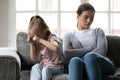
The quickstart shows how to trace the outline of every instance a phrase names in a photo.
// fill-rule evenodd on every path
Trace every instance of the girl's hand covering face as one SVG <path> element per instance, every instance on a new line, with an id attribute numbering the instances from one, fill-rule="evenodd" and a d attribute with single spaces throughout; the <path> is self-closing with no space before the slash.
<path id="1" fill-rule="evenodd" d="M 30 35 L 28 35 L 27 40 L 29 42 L 31 42 L 31 38 Z"/>
<path id="2" fill-rule="evenodd" d="M 32 41 L 39 41 L 40 38 L 36 35 L 35 36 L 34 35 L 32 39 L 34 40 Z"/>
<path id="3" fill-rule="evenodd" d="M 28 34 L 27 40 L 29 43 L 34 44 L 35 44 L 35 41 L 33 41 L 33 37 L 32 37 L 29 35 Z"/>

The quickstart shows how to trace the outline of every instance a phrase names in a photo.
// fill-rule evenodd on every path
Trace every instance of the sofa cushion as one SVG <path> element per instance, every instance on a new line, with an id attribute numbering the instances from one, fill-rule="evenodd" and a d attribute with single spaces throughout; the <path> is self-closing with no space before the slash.
<path id="1" fill-rule="evenodd" d="M 19 70 L 18 66 L 19 67 L 17 63 L 16 65 L 16 61 L 14 57 L 10 57 L 4 56 L 1 57 L 0 55 L 0 80 L 18 80 L 19 78 Z M 12 67 L 11 68 L 11 66 L 12 66 Z"/>
<path id="2" fill-rule="evenodd" d="M 113 61 L 116 67 L 120 67 L 120 36 L 115 36 L 109 35 L 108 37 L 107 35 L 108 47 L 108 53 L 107 54 L 109 58 Z"/>
<path id="3" fill-rule="evenodd" d="M 30 80 L 30 71 L 28 70 L 24 70 L 26 71 L 21 71 L 20 74 L 20 79 L 18 80 Z"/>
<path id="4" fill-rule="evenodd" d="M 17 46 L 16 44 L 17 48 L 17 51 L 20 56 L 21 60 L 21 68 L 22 70 L 29 69 L 30 69 L 32 65 L 38 62 L 39 62 L 39 60 L 33 61 L 30 59 L 29 55 L 30 51 L 29 53 L 30 49 L 30 46 L 28 40 L 27 42 L 27 38 L 28 34 L 25 32 L 19 32 L 17 35 Z"/>
<path id="5" fill-rule="evenodd" d="M 114 75 L 113 74 L 114 78 L 118 78 L 120 80 L 120 68 L 116 68 L 116 71 Z"/>
<path id="6" fill-rule="evenodd" d="M 30 80 L 30 71 L 28 70 L 23 70 L 25 71 L 21 71 L 20 74 L 20 80 Z M 54 75 L 51 80 L 68 80 L 68 74 L 57 74 L 59 75 Z"/>
<path id="7" fill-rule="evenodd" d="M 120 68 L 116 68 L 116 71 L 114 75 L 109 75 L 103 76 L 103 80 L 120 80 Z"/>
<path id="8" fill-rule="evenodd" d="M 59 75 L 54 75 L 52 79 L 53 80 L 70 80 L 68 78 L 68 74 L 57 74 Z"/>

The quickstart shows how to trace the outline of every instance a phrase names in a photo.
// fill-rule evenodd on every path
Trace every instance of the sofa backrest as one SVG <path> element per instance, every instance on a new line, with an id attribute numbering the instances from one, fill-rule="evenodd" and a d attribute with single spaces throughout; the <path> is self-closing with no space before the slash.
<path id="1" fill-rule="evenodd" d="M 30 69 L 33 64 L 34 66 L 34 64 L 39 62 L 39 59 L 35 61 L 32 61 L 29 56 L 30 50 L 29 42 L 27 40 L 28 34 L 25 32 L 19 32 L 17 35 L 17 42 L 16 40 L 17 44 L 16 47 L 17 45 L 17 51 L 21 59 L 21 69 L 23 70 Z"/>
<path id="2" fill-rule="evenodd" d="M 107 35 L 108 47 L 108 53 L 107 54 L 109 58 L 113 61 L 116 67 L 120 67 L 120 36 L 117 36 Z"/>
<path id="3" fill-rule="evenodd" d="M 39 62 L 41 60 L 39 59 L 35 61 L 31 61 L 29 55 L 30 51 L 29 53 L 30 49 L 29 44 L 27 40 L 27 38 L 28 34 L 25 32 L 21 32 L 17 34 L 17 49 L 19 56 L 20 54 L 21 62 L 21 66 L 22 70 L 26 69 L 30 69 L 33 64 L 34 66 L 34 64 Z M 120 67 L 120 36 L 115 36 L 107 35 L 106 38 L 107 36 L 108 46 L 108 53 L 107 54 L 110 59 L 112 59 L 112 60 L 114 63 L 116 67 Z M 60 41 L 61 43 L 61 39 L 59 39 Z M 68 67 L 67 64 L 66 67 Z M 61 45 L 62 47 L 62 44 Z"/>

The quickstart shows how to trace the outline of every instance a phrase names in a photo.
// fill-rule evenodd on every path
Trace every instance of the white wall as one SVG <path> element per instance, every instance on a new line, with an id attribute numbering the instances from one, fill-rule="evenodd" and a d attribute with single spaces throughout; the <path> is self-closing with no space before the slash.
<path id="1" fill-rule="evenodd" d="M 15 0 L 0 0 L 0 47 L 1 47 L 15 46 L 15 40 L 16 42 L 15 37 Z"/>
<path id="2" fill-rule="evenodd" d="M 8 1 L 6 0 L 0 0 L 0 47 L 4 46 L 8 46 Z"/>
<path id="3" fill-rule="evenodd" d="M 16 45 L 16 4 L 15 6 L 16 2 L 15 1 L 17 0 L 8 0 L 8 46 L 11 47 L 15 47 Z"/>

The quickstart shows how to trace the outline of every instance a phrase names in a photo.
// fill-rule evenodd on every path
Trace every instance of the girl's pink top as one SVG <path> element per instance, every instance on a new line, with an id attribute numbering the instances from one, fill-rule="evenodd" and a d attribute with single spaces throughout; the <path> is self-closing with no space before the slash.
<path id="1" fill-rule="evenodd" d="M 40 55 L 41 61 L 40 63 L 44 66 L 47 67 L 52 67 L 62 69 L 63 67 L 62 63 L 63 59 L 63 54 L 60 52 L 63 52 L 59 50 L 61 50 L 59 46 L 59 48 L 57 52 L 55 52 L 51 50 L 45 46 L 40 44 L 35 45 L 37 46 L 37 52 L 38 50 Z M 57 37 L 53 34 L 50 34 L 49 38 L 48 39 L 49 42 L 55 41 L 59 43 L 58 44 L 60 43 L 57 41 Z"/>

